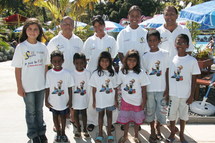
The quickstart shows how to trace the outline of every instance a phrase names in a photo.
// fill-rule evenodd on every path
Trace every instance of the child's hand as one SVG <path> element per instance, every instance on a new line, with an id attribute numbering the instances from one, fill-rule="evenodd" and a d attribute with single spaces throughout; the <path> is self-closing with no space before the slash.
<path id="1" fill-rule="evenodd" d="M 141 105 L 141 109 L 144 110 L 145 106 L 145 104 L 143 102 Z"/>
<path id="2" fill-rule="evenodd" d="M 194 100 L 192 96 L 191 96 L 187 99 L 186 103 L 189 105 L 194 101 L 192 100 Z"/>
<path id="3" fill-rule="evenodd" d="M 25 92 L 23 88 L 24 87 L 18 87 L 18 89 L 17 94 L 22 97 L 26 96 L 25 95 Z"/>
<path id="4" fill-rule="evenodd" d="M 93 102 L 92 106 L 95 110 L 96 106 L 95 102 Z"/>
<path id="5" fill-rule="evenodd" d="M 70 99 L 67 104 L 67 107 L 70 108 L 72 107 L 72 101 Z"/>
<path id="6" fill-rule="evenodd" d="M 118 108 L 118 103 L 119 102 L 115 101 L 115 107 Z"/>
<path id="7" fill-rule="evenodd" d="M 52 108 L 53 106 L 47 101 L 45 101 L 45 106 L 48 108 Z"/>

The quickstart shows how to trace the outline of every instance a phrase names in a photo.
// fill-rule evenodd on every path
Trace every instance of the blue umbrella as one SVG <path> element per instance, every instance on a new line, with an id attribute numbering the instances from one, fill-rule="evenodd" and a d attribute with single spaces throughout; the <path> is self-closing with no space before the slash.
<path id="1" fill-rule="evenodd" d="M 196 22 L 202 24 L 209 26 L 215 26 L 215 1 L 213 0 L 214 1 L 210 1 L 199 4 L 188 8 L 183 9 L 180 14 L 180 17 L 183 18 Z"/>
<path id="2" fill-rule="evenodd" d="M 105 28 L 107 32 L 120 32 L 123 28 L 124 30 L 124 27 L 117 23 L 110 21 L 105 21 Z"/>

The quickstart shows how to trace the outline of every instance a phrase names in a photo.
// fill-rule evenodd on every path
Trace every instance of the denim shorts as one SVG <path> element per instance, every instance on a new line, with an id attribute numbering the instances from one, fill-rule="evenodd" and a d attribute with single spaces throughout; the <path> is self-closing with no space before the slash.
<path id="1" fill-rule="evenodd" d="M 114 106 L 108 106 L 110 107 L 102 108 L 96 108 L 96 111 L 99 112 L 106 110 L 108 111 L 112 111 L 116 109 L 116 107 Z"/>
<path id="2" fill-rule="evenodd" d="M 54 115 L 65 115 L 69 113 L 70 112 L 69 108 L 67 108 L 64 110 L 56 110 L 52 108 L 50 108 L 50 110 L 53 114 Z"/>

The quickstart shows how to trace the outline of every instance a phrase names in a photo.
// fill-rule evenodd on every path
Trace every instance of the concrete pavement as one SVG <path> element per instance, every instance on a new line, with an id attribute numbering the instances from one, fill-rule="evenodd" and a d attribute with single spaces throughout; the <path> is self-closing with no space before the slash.
<path id="1" fill-rule="evenodd" d="M 27 143 L 29 139 L 27 138 L 26 133 L 25 112 L 24 103 L 22 98 L 16 94 L 16 85 L 14 73 L 14 68 L 10 66 L 11 62 L 9 61 L 0 63 L 0 98 L 1 96 L 0 103 L 0 143 Z M 193 143 L 215 143 L 215 120 L 213 124 L 202 124 L 198 123 L 194 124 L 187 124 L 186 126 L 185 133 L 187 141 Z M 95 138 L 98 133 L 97 127 L 93 132 L 89 132 L 92 138 L 86 140 L 84 139 L 73 139 L 74 131 L 73 126 L 68 123 L 66 133 L 69 138 L 71 143 L 77 142 L 80 143 L 94 143 Z M 52 130 L 53 124 L 52 118 L 52 114 L 48 110 L 48 109 L 44 107 L 44 119 L 47 125 L 47 136 L 50 143 L 52 143 L 54 138 L 55 134 Z M 141 125 L 142 129 L 139 136 L 142 142 L 147 142 L 150 134 L 150 126 L 145 124 L 146 125 Z M 116 125 L 116 130 L 113 134 L 117 137 L 116 138 L 115 142 L 121 137 L 123 133 L 120 129 L 120 125 Z M 170 132 L 166 127 L 162 127 L 161 129 L 163 136 L 168 137 Z M 132 143 L 134 138 L 130 137 L 134 135 L 132 127 L 129 131 L 130 136 L 129 137 L 129 141 L 126 143 Z M 175 142 L 179 142 L 179 138 L 177 134 Z"/>

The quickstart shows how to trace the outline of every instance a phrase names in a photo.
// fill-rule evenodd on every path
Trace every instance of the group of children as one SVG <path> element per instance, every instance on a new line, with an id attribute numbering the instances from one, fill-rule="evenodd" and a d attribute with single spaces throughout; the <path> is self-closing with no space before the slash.
<path id="1" fill-rule="evenodd" d="M 186 143 L 184 136 L 184 132 L 185 124 L 188 119 L 188 106 L 193 100 L 196 76 L 200 71 L 196 60 L 185 52 L 189 45 L 189 39 L 187 35 L 183 34 L 178 35 L 175 41 L 175 46 L 178 53 L 170 62 L 168 52 L 158 48 L 161 41 L 160 33 L 156 30 L 148 32 L 146 38 L 150 50 L 143 55 L 139 52 L 131 47 L 123 56 L 122 66 L 118 73 L 114 70 L 111 54 L 106 51 L 100 53 L 97 64 L 97 69 L 92 73 L 86 70 L 87 61 L 84 53 L 75 53 L 73 60 L 75 70 L 71 73 L 62 68 L 64 57 L 62 52 L 57 50 L 52 52 L 49 59 L 48 53 L 44 45 L 40 43 L 43 34 L 41 26 L 36 19 L 28 19 L 25 25 L 21 36 L 24 41 L 17 46 L 13 60 L 12 65 L 16 67 L 15 71 L 18 90 L 18 94 L 23 97 L 26 105 L 26 118 L 28 129 L 28 137 L 35 142 L 46 143 L 47 139 L 45 135 L 45 125 L 42 116 L 42 111 L 44 92 L 45 90 L 45 104 L 53 114 L 53 119 L 57 134 L 55 142 L 68 142 L 68 138 L 65 133 L 66 117 L 70 108 L 74 109 L 75 118 L 77 129 L 74 136 L 77 138 L 81 137 L 81 126 L 79 120 L 79 112 L 82 116 L 83 126 L 83 131 L 86 138 L 91 137 L 87 131 L 87 111 L 88 106 L 93 106 L 98 113 L 99 131 L 98 135 L 95 140 L 97 142 L 103 142 L 103 133 L 102 131 L 104 114 L 106 113 L 107 117 L 107 138 L 108 142 L 114 142 L 114 137 L 111 132 L 112 120 L 112 112 L 118 108 L 120 110 L 118 115 L 117 122 L 124 125 L 124 135 L 119 139 L 118 143 L 124 143 L 128 138 L 129 123 L 134 121 L 134 131 L 135 135 L 134 140 L 137 143 L 141 142 L 138 136 L 139 127 L 145 119 L 150 123 L 151 129 L 150 142 L 156 142 L 157 139 L 162 140 L 163 136 L 161 135 L 160 126 L 166 123 L 166 114 L 170 122 L 171 135 L 165 141 L 173 143 L 175 134 L 175 121 L 180 117 L 180 138 L 181 142 Z M 120 107 L 118 105 L 118 87 L 120 88 L 122 96 Z M 47 71 L 47 66 L 48 60 L 50 60 L 53 68 Z M 89 98 L 93 98 L 93 105 L 88 105 Z M 36 109 L 28 106 L 37 105 Z M 39 118 L 36 121 L 34 115 Z M 169 102 L 169 108 L 166 107 Z"/>

